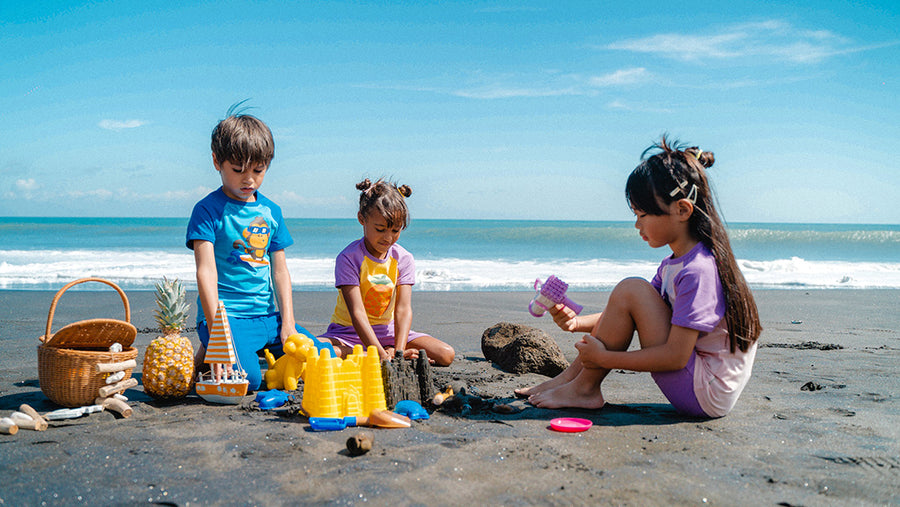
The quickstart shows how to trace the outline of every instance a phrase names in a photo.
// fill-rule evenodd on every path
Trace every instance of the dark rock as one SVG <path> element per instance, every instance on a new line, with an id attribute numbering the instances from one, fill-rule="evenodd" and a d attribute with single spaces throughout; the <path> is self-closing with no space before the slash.
<path id="1" fill-rule="evenodd" d="M 527 373 L 536 373 L 551 377 L 559 374 L 568 367 L 568 363 L 557 343 L 546 333 L 542 330 L 523 325 L 508 323 L 499 323 L 483 332 L 481 347 L 485 358 L 493 362 L 497 367 L 506 372 L 518 374 Z"/>
<path id="2" fill-rule="evenodd" d="M 810 381 L 802 385 L 800 389 L 803 391 L 815 391 L 824 389 L 824 386 L 821 385 L 813 381 Z"/>
<path id="3" fill-rule="evenodd" d="M 368 432 L 359 432 L 347 439 L 346 446 L 348 451 L 351 456 L 358 456 L 369 452 L 372 448 L 374 440 L 374 436 Z"/>

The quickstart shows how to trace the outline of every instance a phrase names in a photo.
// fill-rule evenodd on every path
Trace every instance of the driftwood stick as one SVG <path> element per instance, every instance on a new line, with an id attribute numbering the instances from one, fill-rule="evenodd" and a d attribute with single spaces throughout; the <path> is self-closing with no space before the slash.
<path id="1" fill-rule="evenodd" d="M 10 417 L 19 428 L 22 429 L 37 430 L 38 423 L 33 418 L 26 414 L 21 412 L 16 412 L 11 413 Z"/>
<path id="2" fill-rule="evenodd" d="M 113 373 L 106 377 L 105 382 L 108 385 L 116 383 L 123 380 L 126 372 L 124 370 Z"/>
<path id="3" fill-rule="evenodd" d="M 106 410 L 118 413 L 124 418 L 129 418 L 133 412 L 131 407 L 125 402 L 113 397 L 99 397 L 95 399 L 95 404 L 102 405 Z"/>
<path id="4" fill-rule="evenodd" d="M 136 362 L 134 359 L 115 363 L 100 363 L 95 365 L 96 373 L 108 373 L 121 371 L 126 370 L 130 368 L 132 369 L 136 368 Z"/>
<path id="5" fill-rule="evenodd" d="M 72 419 L 81 417 L 87 414 L 103 411 L 105 409 L 100 405 L 93 405 L 89 406 L 85 406 L 74 408 L 68 408 L 60 409 L 44 414 L 44 417 L 49 420 Z"/>
<path id="6" fill-rule="evenodd" d="M 18 431 L 18 427 L 16 423 L 11 418 L 5 417 L 0 419 L 0 433 L 4 434 L 15 435 Z"/>
<path id="7" fill-rule="evenodd" d="M 99 396 L 105 398 L 110 396 L 114 394 L 135 386 L 138 384 L 137 380 L 133 378 L 131 378 L 122 381 L 112 385 L 104 386 L 99 389 Z"/>
<path id="8" fill-rule="evenodd" d="M 48 425 L 47 420 L 40 415 L 34 408 L 26 404 L 22 404 L 19 408 L 20 412 L 24 413 L 30 416 L 36 423 L 34 430 L 43 431 L 47 429 Z"/>

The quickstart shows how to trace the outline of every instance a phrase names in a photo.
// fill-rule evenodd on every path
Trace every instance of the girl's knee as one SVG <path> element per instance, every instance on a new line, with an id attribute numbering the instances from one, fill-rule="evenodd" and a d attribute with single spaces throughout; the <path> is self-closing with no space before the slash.
<path id="1" fill-rule="evenodd" d="M 441 343 L 439 346 L 427 351 L 428 357 L 434 361 L 436 365 L 443 366 L 449 366 L 455 358 L 455 350 L 449 345 L 445 343 Z"/>
<path id="2" fill-rule="evenodd" d="M 646 301 L 646 297 L 653 296 L 659 297 L 659 295 L 655 288 L 645 279 L 637 277 L 630 277 L 619 282 L 613 290 L 610 296 L 610 303 L 625 301 L 630 302 L 637 302 Z"/>
<path id="3" fill-rule="evenodd" d="M 613 291 L 613 294 L 618 293 L 616 292 L 630 294 L 639 292 L 643 293 L 648 290 L 655 291 L 652 285 L 645 279 L 638 277 L 630 277 L 622 280 L 617 284 Z"/>

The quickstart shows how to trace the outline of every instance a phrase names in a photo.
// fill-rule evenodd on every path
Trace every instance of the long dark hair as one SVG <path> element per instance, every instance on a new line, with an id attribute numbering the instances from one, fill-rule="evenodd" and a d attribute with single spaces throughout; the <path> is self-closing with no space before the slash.
<path id="1" fill-rule="evenodd" d="M 663 207 L 685 197 L 693 202 L 694 210 L 688 222 L 690 235 L 705 245 L 712 253 L 715 259 L 726 305 L 726 322 L 728 327 L 731 352 L 738 348 L 745 352 L 758 338 L 762 330 L 755 300 L 733 254 L 726 229 L 717 211 L 714 198 L 705 170 L 715 163 L 714 154 L 695 147 L 684 148 L 676 141 L 670 142 L 664 135 L 661 140 L 646 150 L 642 156 L 643 161 L 629 176 L 626 186 L 626 198 L 633 209 L 652 215 L 667 214 Z M 652 151 L 659 151 L 647 159 L 646 155 Z"/>

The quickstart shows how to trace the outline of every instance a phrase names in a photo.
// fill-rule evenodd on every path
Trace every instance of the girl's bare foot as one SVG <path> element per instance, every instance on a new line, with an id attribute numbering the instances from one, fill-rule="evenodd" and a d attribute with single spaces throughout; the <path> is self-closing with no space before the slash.
<path id="1" fill-rule="evenodd" d="M 570 381 L 571 379 L 563 379 L 561 373 L 560 375 L 535 386 L 517 389 L 513 391 L 517 397 L 528 398 L 528 397 L 560 386 Z"/>
<path id="2" fill-rule="evenodd" d="M 540 384 L 533 386 L 514 390 L 515 396 L 525 398 L 558 387 L 569 382 L 575 378 L 581 370 L 580 361 L 577 359 L 572 363 L 560 374 Z"/>
<path id="3" fill-rule="evenodd" d="M 600 386 L 593 383 L 585 383 L 577 379 L 555 388 L 530 396 L 528 402 L 537 407 L 553 409 L 562 408 L 574 408 L 599 409 L 603 407 L 605 403 Z"/>

